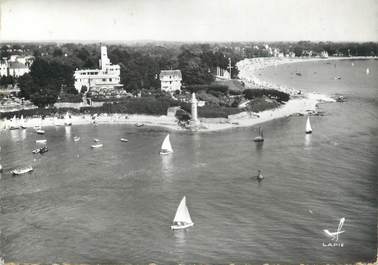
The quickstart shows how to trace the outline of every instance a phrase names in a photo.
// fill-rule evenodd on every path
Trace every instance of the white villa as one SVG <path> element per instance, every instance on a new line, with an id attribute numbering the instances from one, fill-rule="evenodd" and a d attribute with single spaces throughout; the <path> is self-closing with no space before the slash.
<path id="1" fill-rule="evenodd" d="M 180 70 L 163 70 L 160 72 L 161 90 L 164 91 L 169 92 L 173 92 L 177 90 L 181 90 L 181 87 L 182 75 Z"/>
<path id="2" fill-rule="evenodd" d="M 75 82 L 74 86 L 79 93 L 84 85 L 87 89 L 87 91 L 92 88 L 105 89 L 123 88 L 123 86 L 120 82 L 120 65 L 112 65 L 107 55 L 107 50 L 106 46 L 101 46 L 101 58 L 99 61 L 99 65 L 100 69 L 96 69 L 76 70 L 74 74 Z"/>
<path id="3" fill-rule="evenodd" d="M 3 58 L 0 62 L 0 76 L 8 76 L 19 77 L 25 74 L 30 72 L 30 67 L 34 60 L 34 56 L 25 56 L 25 57 L 17 55 L 11 55 L 9 59 L 9 61 L 7 58 Z"/>

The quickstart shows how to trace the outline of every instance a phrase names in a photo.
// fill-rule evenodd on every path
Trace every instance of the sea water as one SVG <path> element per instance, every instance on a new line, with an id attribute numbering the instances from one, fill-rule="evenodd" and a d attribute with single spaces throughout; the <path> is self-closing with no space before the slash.
<path id="1" fill-rule="evenodd" d="M 46 127 L 46 134 L 38 137 L 32 129 L 2 132 L 0 137 L 2 173 L 1 178 L 1 253 L 7 261 L 33 262 L 110 263 L 174 263 L 289 262 L 336 262 L 343 263 L 374 259 L 376 254 L 377 226 L 377 85 L 377 60 L 360 60 L 351 65 L 351 61 L 326 61 L 277 66 L 259 72 L 261 78 L 300 89 L 305 92 L 317 92 L 332 96 L 344 95 L 347 102 L 319 104 L 319 109 L 325 116 L 311 116 L 313 132 L 310 136 L 304 133 L 306 117 L 294 116 L 263 123 L 265 142 L 261 145 L 254 143 L 253 138 L 257 135 L 258 127 L 232 129 L 218 132 L 198 133 L 170 131 L 170 138 L 175 153 L 165 156 L 159 155 L 161 144 L 167 133 L 166 129 L 123 125 L 87 125 L 67 127 Z M 184 231 L 170 231 L 171 226 L 178 204 L 185 194 L 194 226 Z M 46 138 L 50 152 L 34 156 L 31 152 L 35 145 L 35 139 Z M 35 168 L 32 173 L 14 177 L 8 172 L 13 168 L 30 164 Z M 334 232 L 344 216 L 345 222 L 338 240 L 334 241 L 325 236 L 324 229 Z M 102 148 L 90 149 L 94 137 L 104 144 Z M 260 168 L 265 179 L 259 184 L 254 177 Z M 120 137 L 128 138 L 128 143 L 119 142 Z M 76 135 L 81 137 L 79 143 L 72 140 Z M 368 66 L 371 70 L 368 76 L 365 71 Z"/>

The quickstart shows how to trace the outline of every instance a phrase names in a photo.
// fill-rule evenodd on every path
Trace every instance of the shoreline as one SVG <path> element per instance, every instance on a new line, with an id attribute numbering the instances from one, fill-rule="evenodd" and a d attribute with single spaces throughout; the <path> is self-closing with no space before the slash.
<path id="1" fill-rule="evenodd" d="M 231 129 L 235 128 L 250 127 L 273 120 L 286 117 L 297 114 L 312 114 L 316 113 L 318 103 L 335 102 L 335 100 L 319 94 L 310 93 L 305 97 L 298 97 L 290 100 L 278 108 L 272 109 L 257 113 L 246 112 L 242 112 L 227 118 L 200 118 L 201 123 L 200 127 L 192 131 L 203 132 L 211 132 Z M 159 127 L 174 131 L 190 131 L 190 129 L 183 128 L 179 126 L 175 117 L 169 117 L 164 115 L 158 116 L 135 114 L 100 114 L 95 120 L 95 124 L 99 125 L 112 124 L 122 124 L 131 125 L 142 124 L 146 126 Z M 60 126 L 64 126 L 64 119 L 56 119 L 53 117 L 46 117 L 45 119 L 37 118 L 25 118 L 25 127 L 30 128 L 39 127 Z M 94 123 L 91 115 L 87 114 L 81 115 L 72 115 L 70 121 L 72 126 L 79 125 L 89 125 Z M 5 126 L 9 130 L 9 121 L 0 120 L 0 127 L 2 130 Z"/>
<path id="2" fill-rule="evenodd" d="M 225 130 L 244 127 L 250 127 L 273 120 L 286 117 L 293 115 L 307 115 L 315 114 L 319 103 L 336 102 L 336 100 L 326 95 L 314 93 L 299 94 L 299 91 L 285 86 L 273 84 L 265 81 L 258 78 L 256 72 L 263 69 L 276 65 L 309 62 L 333 60 L 378 59 L 375 57 L 341 57 L 319 58 L 287 58 L 266 57 L 262 58 L 257 58 L 245 59 L 236 63 L 239 70 L 239 79 L 245 83 L 247 87 L 276 89 L 291 94 L 291 99 L 277 108 L 256 113 L 246 112 L 246 111 L 224 118 L 200 118 L 201 125 L 193 130 L 199 132 L 209 132 Z M 175 131 L 189 131 L 191 130 L 179 126 L 176 118 L 163 115 L 157 116 L 138 114 L 108 114 L 104 113 L 96 117 L 96 124 L 126 124 L 131 125 L 142 124 L 148 126 L 161 127 Z M 25 123 L 26 127 L 47 126 L 64 126 L 64 120 L 52 117 L 48 117 L 43 120 L 40 118 L 29 118 L 25 119 Z M 85 114 L 81 115 L 72 115 L 71 121 L 73 125 L 84 125 L 93 124 L 93 120 L 90 114 Z M 9 121 L 0 120 L 0 130 L 9 126 Z"/>

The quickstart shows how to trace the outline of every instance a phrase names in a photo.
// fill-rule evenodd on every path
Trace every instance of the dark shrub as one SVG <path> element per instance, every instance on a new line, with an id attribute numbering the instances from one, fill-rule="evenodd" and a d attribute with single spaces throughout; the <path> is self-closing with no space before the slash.
<path id="1" fill-rule="evenodd" d="M 290 95 L 284 92 L 273 89 L 247 89 L 243 91 L 244 97 L 247 99 L 253 99 L 259 97 L 266 96 L 270 98 L 276 99 L 277 101 L 284 102 L 288 101 L 290 99 Z"/>

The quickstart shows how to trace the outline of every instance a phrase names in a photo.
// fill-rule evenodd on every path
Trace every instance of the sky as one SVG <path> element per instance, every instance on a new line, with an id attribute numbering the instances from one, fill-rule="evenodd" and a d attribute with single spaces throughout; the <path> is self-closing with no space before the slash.
<path id="1" fill-rule="evenodd" d="M 0 41 L 78 41 L 82 40 L 91 41 L 138 41 L 145 40 L 168 41 L 297 41 L 301 40 L 322 41 L 378 41 L 378 0 L 372 0 L 0 0 Z"/>

